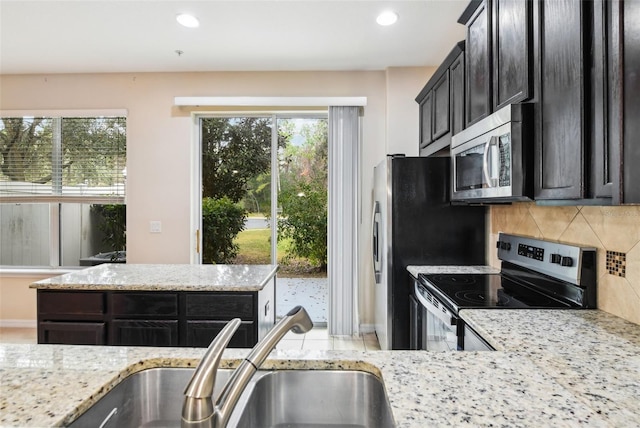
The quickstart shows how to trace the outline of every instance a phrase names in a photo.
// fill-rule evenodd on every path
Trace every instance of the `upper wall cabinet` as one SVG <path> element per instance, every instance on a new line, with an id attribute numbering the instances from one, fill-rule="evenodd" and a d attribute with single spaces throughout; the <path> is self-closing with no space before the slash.
<path id="1" fill-rule="evenodd" d="M 427 156 L 445 149 L 450 145 L 452 132 L 459 132 L 464 126 L 464 42 L 459 42 L 449 54 L 416 98 L 416 102 L 419 104 L 420 138 L 419 152 L 421 156 Z"/>
<path id="2" fill-rule="evenodd" d="M 532 48 L 531 43 L 532 21 L 532 2 L 519 0 L 472 0 L 458 21 L 466 26 L 466 101 L 465 106 L 466 126 L 472 125 L 505 105 L 525 101 L 532 97 L 532 79 L 531 66 Z"/>
<path id="3" fill-rule="evenodd" d="M 493 80 L 493 110 L 496 111 L 509 104 L 520 102 L 530 99 L 532 95 L 533 78 L 531 70 L 532 46 L 531 40 L 532 20 L 532 2 L 519 0 L 493 0 L 492 4 Z"/>
<path id="4" fill-rule="evenodd" d="M 637 166 L 640 159 L 640 80 L 640 18 L 640 2 L 631 0 L 595 0 L 593 4 L 593 29 L 591 43 L 593 55 L 591 95 L 592 99 L 591 106 L 592 120 L 590 120 L 592 163 L 591 179 L 593 196 L 597 198 L 612 198 L 612 204 L 640 203 L 640 170 Z"/>
<path id="5" fill-rule="evenodd" d="M 611 204 L 640 203 L 640 170 L 637 166 L 640 156 L 640 95 L 640 22 L 640 2 L 632 0 L 594 0 L 586 3 L 569 0 L 554 0 L 537 2 L 534 9 L 536 22 L 534 39 L 539 57 L 536 80 L 537 95 L 536 112 L 536 182 L 535 197 L 538 201 L 552 200 L 582 204 Z"/>
<path id="6" fill-rule="evenodd" d="M 555 0 L 536 3 L 535 41 L 539 58 L 536 70 L 536 86 L 539 92 L 535 112 L 536 119 L 535 198 L 539 200 L 548 199 L 573 199 L 586 198 L 584 177 L 586 134 L 585 136 L 585 73 L 585 30 L 587 2 L 571 0 Z"/>

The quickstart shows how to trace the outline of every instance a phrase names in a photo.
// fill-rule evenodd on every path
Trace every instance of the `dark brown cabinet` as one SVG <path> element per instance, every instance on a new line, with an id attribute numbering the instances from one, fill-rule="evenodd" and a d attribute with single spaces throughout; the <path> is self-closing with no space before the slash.
<path id="1" fill-rule="evenodd" d="M 450 100 L 451 106 L 450 110 L 451 120 L 451 134 L 454 135 L 461 131 L 465 128 L 465 84 L 464 53 L 460 53 L 454 60 L 449 67 L 450 81 Z"/>
<path id="2" fill-rule="evenodd" d="M 451 137 L 456 131 L 460 131 L 464 126 L 464 42 L 459 42 L 436 71 L 416 98 L 416 101 L 419 105 L 420 137 L 419 150 L 420 156 L 427 156 L 448 148 L 451 142 Z"/>
<path id="3" fill-rule="evenodd" d="M 450 128 L 450 99 L 449 70 L 447 69 L 435 84 L 432 91 L 433 93 L 433 111 L 432 115 L 433 119 L 432 124 L 432 140 L 436 140 L 449 132 Z"/>
<path id="4" fill-rule="evenodd" d="M 539 59 L 537 68 L 536 83 L 539 93 L 535 111 L 536 120 L 535 199 L 577 199 L 587 197 L 584 172 L 586 135 L 585 96 L 585 18 L 587 2 L 568 0 L 541 1 L 537 6 L 537 22 L 535 26 L 535 40 Z"/>
<path id="5" fill-rule="evenodd" d="M 433 140 L 432 136 L 433 106 L 433 92 L 429 90 L 419 102 L 420 132 L 420 139 L 419 148 L 421 151 L 431 144 Z"/>
<path id="6" fill-rule="evenodd" d="M 533 78 L 531 70 L 532 62 L 532 45 L 531 41 L 532 19 L 532 2 L 519 0 L 492 0 L 492 47 L 493 69 L 493 112 L 509 104 L 516 103 L 527 100 L 532 96 L 532 86 Z"/>
<path id="7" fill-rule="evenodd" d="M 466 73 L 466 99 L 465 110 L 467 127 L 477 122 L 491 113 L 491 39 L 490 35 L 491 23 L 491 17 L 490 0 L 485 0 L 481 2 L 471 2 L 470 7 L 476 8 L 472 14 L 462 22 L 467 27 L 466 34 L 466 49 L 465 53 Z"/>
<path id="8" fill-rule="evenodd" d="M 599 0 L 593 2 L 593 29 L 591 43 L 593 55 L 591 95 L 592 99 L 591 108 L 592 120 L 590 121 L 592 160 L 591 178 L 593 185 L 593 198 L 611 198 L 613 204 L 640 203 L 640 169 L 636 166 L 640 158 L 640 146 L 638 138 L 640 130 L 640 41 L 640 2 L 620 0 L 611 1 Z"/>
<path id="9" fill-rule="evenodd" d="M 274 280 L 270 280 L 261 291 L 249 292 L 177 292 L 137 291 L 72 291 L 38 290 L 38 343 L 144 346 L 175 346 L 206 347 L 231 318 L 240 318 L 242 323 L 230 342 L 230 347 L 253 347 L 275 323 Z"/>
<path id="10" fill-rule="evenodd" d="M 531 41 L 533 21 L 532 16 L 532 2 L 519 0 L 472 0 L 458 21 L 466 26 L 465 78 L 466 86 L 465 110 L 466 114 L 465 128 L 481 120 L 493 112 L 509 104 L 530 100 L 533 95 L 533 78 L 532 67 L 533 49 Z"/>

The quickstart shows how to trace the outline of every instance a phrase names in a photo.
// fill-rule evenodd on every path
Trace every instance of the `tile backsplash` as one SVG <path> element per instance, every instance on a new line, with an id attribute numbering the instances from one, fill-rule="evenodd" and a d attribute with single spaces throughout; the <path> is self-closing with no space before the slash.
<path id="1" fill-rule="evenodd" d="M 631 321 L 640 325 L 640 206 L 617 207 L 595 206 L 579 206 L 563 207 L 539 206 L 534 203 L 515 203 L 511 205 L 496 205 L 490 207 L 490 237 L 488 245 L 491 266 L 499 267 L 494 245 L 499 232 L 503 232 L 551 240 L 555 240 L 598 248 L 598 305 L 600 309 Z M 616 272 L 609 273 L 612 254 L 625 254 L 624 276 L 617 275 Z M 609 252 L 609 264 L 607 264 L 607 252 Z"/>

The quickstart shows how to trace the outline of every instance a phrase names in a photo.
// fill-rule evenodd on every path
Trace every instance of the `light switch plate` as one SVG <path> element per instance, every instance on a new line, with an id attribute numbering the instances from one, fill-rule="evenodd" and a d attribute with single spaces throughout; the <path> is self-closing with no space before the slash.
<path id="1" fill-rule="evenodd" d="M 153 233 L 161 233 L 162 230 L 161 221 L 150 221 L 150 232 Z"/>

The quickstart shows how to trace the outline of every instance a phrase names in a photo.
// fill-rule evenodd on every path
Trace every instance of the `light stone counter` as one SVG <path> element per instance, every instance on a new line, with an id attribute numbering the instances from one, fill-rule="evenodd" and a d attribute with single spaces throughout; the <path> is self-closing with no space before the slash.
<path id="1" fill-rule="evenodd" d="M 423 351 L 274 351 L 263 367 L 267 369 L 316 369 L 323 368 L 364 370 L 380 376 L 386 387 L 396 423 L 400 427 L 482 426 L 539 427 L 587 426 L 602 427 L 640 426 L 640 416 L 637 400 L 640 395 L 640 327 L 600 311 L 488 310 L 465 310 L 460 314 L 500 352 L 457 352 L 435 353 Z M 163 366 L 194 366 L 206 350 L 183 348 L 147 348 L 0 344 L 0 426 L 60 426 L 68 423 L 128 374 L 147 368 Z M 231 350 L 225 352 L 224 367 L 233 366 L 248 350 Z"/>
<path id="2" fill-rule="evenodd" d="M 523 352 L 537 367 L 538 371 L 548 373 L 557 383 L 573 393 L 588 406 L 616 426 L 640 426 L 640 326 L 599 310 L 485 310 L 462 310 L 459 315 L 497 350 L 508 352 Z"/>
<path id="3" fill-rule="evenodd" d="M 212 265 L 164 264 L 160 265 L 150 264 L 125 264 L 107 263 L 36 282 L 30 288 L 57 290 L 90 290 L 99 291 L 112 290 L 127 291 L 132 290 L 161 291 L 260 291 L 271 280 L 278 270 L 278 265 Z"/>
<path id="4" fill-rule="evenodd" d="M 292 368 L 356 369 L 371 372 L 381 377 L 386 386 L 396 423 L 400 427 L 453 426 L 532 426 L 586 424 L 593 426 L 608 426 L 605 420 L 588 408 L 568 390 L 555 382 L 550 376 L 538 370 L 534 363 L 516 353 L 440 353 L 393 351 L 366 352 L 348 351 L 276 351 L 263 367 L 267 369 Z M 0 349 L 0 372 L 2 379 L 0 390 L 0 426 L 58 426 L 68 424 L 126 375 L 147 368 L 163 366 L 195 366 L 205 349 L 95 347 L 43 345 L 2 345 Z M 237 363 L 237 359 L 247 353 L 242 350 L 231 350 L 225 353 L 224 367 Z"/>
<path id="5" fill-rule="evenodd" d="M 419 274 L 443 274 L 447 273 L 468 274 L 495 274 L 500 273 L 500 270 L 489 266 L 478 265 L 480 266 L 435 265 L 433 266 L 408 266 L 407 269 L 413 277 L 417 278 Z"/>

